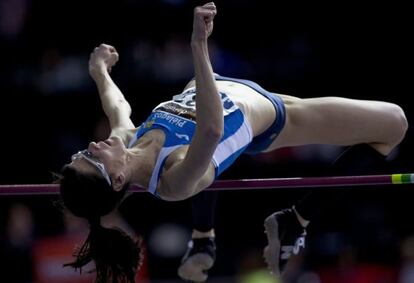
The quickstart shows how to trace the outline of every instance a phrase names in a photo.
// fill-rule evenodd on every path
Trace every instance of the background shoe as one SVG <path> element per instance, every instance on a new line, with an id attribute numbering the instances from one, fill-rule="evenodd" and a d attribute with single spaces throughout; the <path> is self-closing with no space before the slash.
<path id="1" fill-rule="evenodd" d="M 208 271 L 213 265 L 215 261 L 216 255 L 215 251 L 216 249 L 214 238 L 202 238 L 200 239 L 192 239 L 188 244 L 188 248 L 186 253 L 181 261 L 181 264 L 178 270 L 178 274 L 182 279 L 195 282 L 203 282 L 207 280 L 208 276 Z"/>
<path id="2" fill-rule="evenodd" d="M 306 230 L 299 222 L 293 209 L 285 209 L 274 213 L 266 218 L 264 223 L 265 229 L 265 233 L 267 234 L 268 244 L 265 248 L 263 255 L 268 267 L 274 275 L 279 276 L 283 270 L 292 254 L 297 254 L 305 248 L 305 244 Z"/>

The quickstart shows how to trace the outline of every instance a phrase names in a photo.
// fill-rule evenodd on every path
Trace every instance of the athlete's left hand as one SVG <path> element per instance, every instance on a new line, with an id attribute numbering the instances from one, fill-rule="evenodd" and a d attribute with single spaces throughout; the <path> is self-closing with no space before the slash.
<path id="1" fill-rule="evenodd" d="M 114 47 L 106 44 L 102 44 L 97 47 L 93 51 L 90 56 L 89 63 L 89 72 L 91 76 L 95 79 L 101 74 L 106 71 L 111 72 L 112 67 L 116 64 L 119 58 L 119 55 Z"/>
<path id="2" fill-rule="evenodd" d="M 210 2 L 202 6 L 199 6 L 194 9 L 193 31 L 192 36 L 192 42 L 201 42 L 206 40 L 211 34 L 213 30 L 213 20 L 217 12 L 214 2 Z"/>

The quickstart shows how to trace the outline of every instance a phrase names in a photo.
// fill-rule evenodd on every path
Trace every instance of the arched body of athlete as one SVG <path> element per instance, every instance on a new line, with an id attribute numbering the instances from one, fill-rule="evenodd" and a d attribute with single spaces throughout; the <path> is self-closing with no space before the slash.
<path id="1" fill-rule="evenodd" d="M 356 100 L 338 97 L 323 97 L 302 99 L 289 95 L 270 93 L 251 81 L 224 77 L 214 74 L 208 51 L 208 38 L 212 32 L 216 8 L 213 2 L 195 8 L 191 44 L 195 76 L 187 85 L 182 93 L 156 106 L 148 118 L 137 128 L 130 119 L 131 107 L 108 73 L 118 60 L 118 54 L 114 47 L 103 44 L 96 48 L 91 55 L 89 66 L 90 73 L 97 85 L 103 108 L 110 122 L 111 132 L 108 140 L 90 143 L 87 149 L 72 156 L 72 162 L 62 169 L 61 194 L 66 207 L 76 215 L 87 218 L 91 225 L 91 234 L 72 266 L 79 267 L 93 259 L 97 264 L 98 282 L 104 282 L 109 278 L 126 278 L 132 282 L 133 267 L 138 256 L 137 250 L 125 257 L 120 251 L 122 237 L 101 225 L 100 218 L 114 209 L 122 199 L 129 184 L 134 183 L 146 188 L 149 192 L 166 201 L 177 201 L 186 199 L 198 194 L 211 184 L 215 179 L 243 153 L 268 152 L 282 147 L 315 144 L 349 145 L 365 143 L 382 155 L 387 155 L 404 137 L 407 127 L 407 122 L 403 111 L 398 105 L 379 101 Z M 112 241 L 113 251 L 104 243 L 112 236 L 119 239 L 119 243 Z M 124 245 L 125 251 L 134 246 L 131 242 Z"/>

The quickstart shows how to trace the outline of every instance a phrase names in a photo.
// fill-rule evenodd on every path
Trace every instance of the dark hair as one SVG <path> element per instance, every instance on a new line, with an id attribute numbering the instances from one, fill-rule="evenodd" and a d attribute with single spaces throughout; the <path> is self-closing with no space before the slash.
<path id="1" fill-rule="evenodd" d="M 82 270 L 81 268 L 90 262 L 94 260 L 96 271 L 96 283 L 104 283 L 108 282 L 117 283 L 131 283 L 135 282 L 135 275 L 141 264 L 142 256 L 141 240 L 134 241 L 124 232 L 117 228 L 110 229 L 102 227 L 100 223 L 100 217 L 105 215 L 114 210 L 124 197 L 128 184 L 119 192 L 113 190 L 102 176 L 91 173 L 87 174 L 79 172 L 75 168 L 65 165 L 61 171 L 62 175 L 60 182 L 60 191 L 63 205 L 72 212 L 76 216 L 85 218 L 89 221 L 90 227 L 90 232 L 84 244 L 74 252 L 75 261 L 64 265 Z"/>

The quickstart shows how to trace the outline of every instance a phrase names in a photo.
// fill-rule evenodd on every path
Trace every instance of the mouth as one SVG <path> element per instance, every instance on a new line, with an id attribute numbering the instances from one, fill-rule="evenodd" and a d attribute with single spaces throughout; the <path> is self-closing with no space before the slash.
<path id="1" fill-rule="evenodd" d="M 115 137 L 110 137 L 103 141 L 104 143 L 110 146 L 114 146 L 116 144 L 116 140 Z"/>

